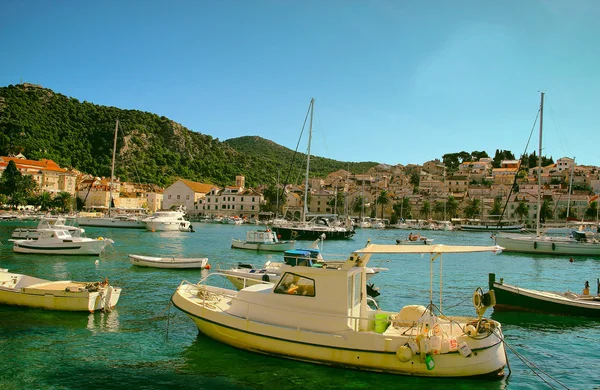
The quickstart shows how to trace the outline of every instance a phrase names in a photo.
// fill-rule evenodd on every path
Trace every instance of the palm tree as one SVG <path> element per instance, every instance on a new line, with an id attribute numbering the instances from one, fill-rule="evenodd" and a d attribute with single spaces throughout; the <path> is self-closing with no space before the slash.
<path id="1" fill-rule="evenodd" d="M 547 219 L 552 219 L 553 216 L 552 207 L 551 201 L 549 199 L 545 199 L 542 204 L 541 206 L 540 217 L 540 222 L 546 222 Z"/>
<path id="2" fill-rule="evenodd" d="M 360 216 L 362 220 L 362 214 L 364 206 L 364 198 L 363 196 L 359 196 L 354 199 L 354 200 L 351 207 L 352 212 L 356 213 L 360 213 Z"/>
<path id="3" fill-rule="evenodd" d="M 54 201 L 56 206 L 61 209 L 62 212 L 66 212 L 70 209 L 73 202 L 73 200 L 72 196 L 69 192 L 63 191 L 62 191 L 55 196 Z"/>
<path id="4" fill-rule="evenodd" d="M 37 201 L 41 211 L 45 211 L 49 209 L 52 205 L 53 201 L 52 197 L 50 193 L 44 191 L 37 197 Z"/>
<path id="5" fill-rule="evenodd" d="M 438 216 L 443 215 L 445 207 L 445 205 L 443 201 L 435 201 L 433 207 L 433 212 L 437 214 Z"/>
<path id="6" fill-rule="evenodd" d="M 430 201 L 425 200 L 421 208 L 420 215 L 426 219 L 428 219 L 431 211 L 431 206 L 429 202 Z"/>
<path id="7" fill-rule="evenodd" d="M 490 216 L 494 216 L 491 218 L 496 219 L 500 219 L 502 212 L 502 202 L 501 198 L 495 198 L 492 207 L 490 211 Z"/>
<path id="8" fill-rule="evenodd" d="M 524 216 L 528 216 L 529 214 L 529 205 L 523 200 L 521 200 L 518 205 L 514 212 L 518 215 L 519 215 L 519 221 L 522 222 Z"/>
<path id="9" fill-rule="evenodd" d="M 381 220 L 382 218 L 383 220 L 384 208 L 388 203 L 389 205 L 390 200 L 388 196 L 388 191 L 386 190 L 382 190 L 377 198 L 377 203 L 381 205 Z"/>
<path id="10" fill-rule="evenodd" d="M 454 196 L 449 196 L 446 203 L 446 211 L 447 215 L 451 218 L 456 217 L 458 213 L 459 205 L 458 201 L 456 200 Z"/>
<path id="11" fill-rule="evenodd" d="M 472 218 L 476 215 L 480 213 L 481 202 L 479 198 L 472 198 L 467 201 L 467 205 L 464 211 L 467 218 Z"/>

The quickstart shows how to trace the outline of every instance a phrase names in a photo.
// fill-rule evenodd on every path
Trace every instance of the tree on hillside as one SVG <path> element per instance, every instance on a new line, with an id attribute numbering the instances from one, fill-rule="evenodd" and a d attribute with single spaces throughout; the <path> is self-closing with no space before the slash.
<path id="1" fill-rule="evenodd" d="M 69 192 L 63 191 L 57 194 L 54 199 L 54 203 L 55 207 L 59 208 L 63 213 L 71 210 L 71 207 L 73 203 L 73 198 L 72 196 Z"/>
<path id="2" fill-rule="evenodd" d="M 0 185 L 1 193 L 7 196 L 9 205 L 14 206 L 24 205 L 27 203 L 27 199 L 31 197 L 37 189 L 38 186 L 34 179 L 29 175 L 23 176 L 16 166 L 14 160 L 10 160 L 3 174 L 0 178 Z"/>
<path id="3" fill-rule="evenodd" d="M 515 210 L 515 212 L 519 217 L 519 221 L 522 222 L 524 217 L 528 216 L 529 214 L 529 205 L 523 200 L 521 200 Z"/>
<path id="4" fill-rule="evenodd" d="M 454 218 L 458 216 L 459 203 L 458 202 L 454 196 L 449 196 L 446 203 L 446 212 L 447 218 Z"/>
<path id="5" fill-rule="evenodd" d="M 421 208 L 420 213 L 421 217 L 428 219 L 431 211 L 431 206 L 429 201 L 425 200 Z"/>
<path id="6" fill-rule="evenodd" d="M 403 197 L 400 201 L 396 203 L 392 206 L 395 214 L 401 219 L 408 218 L 412 218 L 410 199 L 405 197 Z"/>
<path id="7" fill-rule="evenodd" d="M 547 221 L 545 220 L 552 219 L 553 215 L 552 208 L 552 202 L 548 199 L 544 199 L 541 205 L 540 220 L 541 224 Z"/>
<path id="8" fill-rule="evenodd" d="M 359 213 L 361 220 L 363 216 L 362 214 L 364 210 L 364 198 L 363 196 L 359 196 L 354 199 L 354 200 L 351 206 L 351 211 L 354 213 Z"/>
<path id="9" fill-rule="evenodd" d="M 497 149 L 492 163 L 493 168 L 500 168 L 502 160 L 515 160 L 515 156 L 509 151 L 501 150 Z"/>
<path id="10" fill-rule="evenodd" d="M 481 201 L 479 198 L 472 198 L 467 201 L 467 205 L 464 211 L 465 211 L 465 216 L 468 218 L 472 218 L 476 215 L 480 215 Z"/>
<path id="11" fill-rule="evenodd" d="M 492 207 L 490 211 L 490 215 L 492 219 L 500 219 L 503 210 L 502 199 L 500 198 L 495 198 Z"/>
<path id="12" fill-rule="evenodd" d="M 598 215 L 598 202 L 597 200 L 589 203 L 587 208 L 585 212 L 585 215 L 587 219 L 594 219 L 599 216 Z"/>
<path id="13" fill-rule="evenodd" d="M 382 206 L 381 207 L 381 217 L 383 220 L 384 216 L 384 207 L 389 204 L 390 200 L 387 190 L 382 190 L 377 198 L 377 203 Z"/>

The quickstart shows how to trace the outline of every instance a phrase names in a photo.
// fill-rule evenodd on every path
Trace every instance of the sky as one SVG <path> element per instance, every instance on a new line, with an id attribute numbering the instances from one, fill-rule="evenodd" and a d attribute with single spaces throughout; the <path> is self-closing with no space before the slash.
<path id="1" fill-rule="evenodd" d="M 342 161 L 371 161 L 393 165 L 422 164 L 448 153 L 485 151 L 493 158 L 496 149 L 509 150 L 516 156 L 538 150 L 540 94 L 545 92 L 542 153 L 555 160 L 561 157 L 575 158 L 577 164 L 600 166 L 600 131 L 596 115 L 600 107 L 598 92 L 600 77 L 600 0 L 417 1 L 345 0 L 177 0 L 63 1 L 24 0 L 0 2 L 0 87 L 28 81 L 81 101 L 155 113 L 170 118 L 191 130 L 223 140 L 244 136 L 261 136 L 287 148 L 307 152 L 307 128 L 299 141 L 311 97 L 315 99 L 311 154 Z"/>

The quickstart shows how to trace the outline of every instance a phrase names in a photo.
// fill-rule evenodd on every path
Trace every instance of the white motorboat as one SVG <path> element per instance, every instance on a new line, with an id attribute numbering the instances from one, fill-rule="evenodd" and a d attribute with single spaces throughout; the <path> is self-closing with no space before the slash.
<path id="1" fill-rule="evenodd" d="M 45 216 L 40 219 L 36 228 L 18 228 L 14 230 L 11 236 L 11 240 L 26 239 L 37 239 L 43 231 L 55 229 L 64 230 L 68 231 L 73 236 L 81 236 L 84 234 L 84 230 L 74 225 L 75 221 L 61 216 L 57 217 L 51 217 Z"/>
<path id="2" fill-rule="evenodd" d="M 80 226 L 104 227 L 115 228 L 138 228 L 143 229 L 147 227 L 140 216 L 124 214 L 120 214 L 113 217 L 78 217 L 77 221 Z"/>
<path id="3" fill-rule="evenodd" d="M 170 257 L 156 257 L 130 254 L 129 257 L 133 265 L 145 267 L 164 268 L 187 269 L 193 268 L 210 269 L 208 262 L 208 258 L 192 258 Z"/>
<path id="4" fill-rule="evenodd" d="M 76 282 L 67 280 L 59 281 L 52 281 L 21 274 L 11 273 L 4 269 L 0 269 L 0 304 L 22 306 L 54 310 L 77 311 L 86 311 L 93 312 L 97 310 L 110 310 L 116 306 L 120 296 L 121 288 L 112 286 L 107 281 L 101 282 Z"/>
<path id="5" fill-rule="evenodd" d="M 442 290 L 440 274 L 440 307 L 433 304 L 433 263 L 444 254 L 490 251 L 499 251 L 501 247 L 451 246 L 442 245 L 420 246 L 382 245 L 371 244 L 352 253 L 341 268 L 281 266 L 282 275 L 278 283 L 260 283 L 237 291 L 211 285 L 207 281 L 220 273 L 212 273 L 197 283 L 183 281 L 171 297 L 173 304 L 193 320 L 201 333 L 224 343 L 246 350 L 304 361 L 386 373 L 434 377 L 502 376 L 507 359 L 500 322 L 482 317 L 486 309 L 494 304 L 491 293 L 481 294 L 478 289 L 473 298 L 477 315 L 472 317 L 445 316 L 442 312 Z M 429 281 L 423 283 L 430 287 L 428 307 L 417 304 L 404 306 L 398 312 L 369 307 L 375 302 L 367 297 L 366 269 L 371 255 L 430 254 Z"/>
<path id="6" fill-rule="evenodd" d="M 232 239 L 232 248 L 243 249 L 269 251 L 283 252 L 287 250 L 293 249 L 296 242 L 295 240 L 280 241 L 273 230 L 267 229 L 268 230 L 250 231 L 246 231 L 246 240 L 236 239 Z"/>
<path id="7" fill-rule="evenodd" d="M 419 234 L 412 234 L 412 232 L 411 232 L 408 237 L 407 239 L 396 239 L 396 243 L 399 245 L 430 245 L 435 241 Z"/>
<path id="8" fill-rule="evenodd" d="M 146 229 L 153 232 L 158 231 L 179 231 L 194 232 L 193 228 L 190 222 L 184 218 L 185 213 L 181 208 L 176 211 L 158 211 L 141 221 L 145 224 Z"/>
<path id="9" fill-rule="evenodd" d="M 100 237 L 95 239 L 86 237 L 75 237 L 65 230 L 50 229 L 42 232 L 37 239 L 15 240 L 13 246 L 13 251 L 17 253 L 50 254 L 75 255 L 100 255 L 108 245 L 115 243 L 112 239 Z"/>

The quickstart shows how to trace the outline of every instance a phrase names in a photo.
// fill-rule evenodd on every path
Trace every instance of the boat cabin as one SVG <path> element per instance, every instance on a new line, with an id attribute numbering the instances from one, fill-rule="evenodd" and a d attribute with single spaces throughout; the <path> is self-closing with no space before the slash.
<path id="1" fill-rule="evenodd" d="M 227 313 L 236 316 L 247 317 L 251 320 L 321 332 L 339 332 L 347 330 L 359 330 L 359 326 L 368 326 L 361 323 L 361 305 L 366 305 L 366 267 L 357 267 L 353 256 L 340 268 L 306 266 L 298 267 L 287 263 L 281 267 L 282 276 L 277 284 L 257 284 L 240 290 Z"/>

